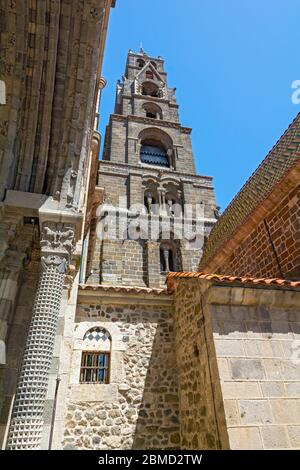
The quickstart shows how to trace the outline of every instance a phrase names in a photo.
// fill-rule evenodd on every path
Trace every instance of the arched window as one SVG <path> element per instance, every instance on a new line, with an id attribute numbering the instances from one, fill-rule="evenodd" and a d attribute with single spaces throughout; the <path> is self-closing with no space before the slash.
<path id="1" fill-rule="evenodd" d="M 146 77 L 146 79 L 153 79 L 154 77 L 153 72 L 151 71 L 146 71 L 146 75 L 145 73 Z"/>
<path id="2" fill-rule="evenodd" d="M 144 82 L 142 86 L 142 95 L 146 96 L 159 97 L 159 88 L 155 83 L 151 82 Z"/>
<path id="3" fill-rule="evenodd" d="M 153 165 L 158 165 L 164 167 L 171 168 L 169 167 L 175 168 L 174 159 L 173 142 L 169 135 L 163 131 L 159 129 L 155 128 L 146 128 L 139 134 L 140 156 L 140 162 Z"/>
<path id="4" fill-rule="evenodd" d="M 183 214 L 182 213 L 181 192 L 175 187 L 171 187 L 174 185 L 168 184 L 166 190 L 166 197 L 165 195 L 166 204 L 167 214 L 172 217 L 177 216 L 175 217 L 179 217 Z"/>
<path id="5" fill-rule="evenodd" d="M 154 119 L 161 119 L 163 118 L 161 109 L 156 103 L 152 103 L 148 102 L 143 104 L 143 109 L 145 110 L 146 116 L 146 117 Z"/>
<path id="6" fill-rule="evenodd" d="M 151 189 L 149 189 L 145 191 L 144 196 L 144 203 L 147 213 L 152 214 L 157 214 L 159 211 L 157 190 Z"/>
<path id="7" fill-rule="evenodd" d="M 111 337 L 109 333 L 106 329 L 99 327 L 94 327 L 86 332 L 83 339 L 83 345 L 84 349 L 82 353 L 80 373 L 80 383 L 99 384 L 109 384 L 110 368 L 111 342 Z"/>
<path id="8" fill-rule="evenodd" d="M 160 270 L 162 273 L 176 271 L 176 246 L 175 246 L 169 241 L 163 241 L 160 245 Z"/>
<path id="9" fill-rule="evenodd" d="M 145 63 L 146 62 L 142 59 L 137 59 L 137 66 L 141 69 L 144 67 Z"/>

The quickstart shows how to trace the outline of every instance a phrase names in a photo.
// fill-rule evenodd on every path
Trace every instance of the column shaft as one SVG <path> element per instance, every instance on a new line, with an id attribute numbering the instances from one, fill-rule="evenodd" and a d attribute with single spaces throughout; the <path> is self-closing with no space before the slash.
<path id="1" fill-rule="evenodd" d="M 15 450 L 38 449 L 42 436 L 44 407 L 48 384 L 48 380 L 53 354 L 55 338 L 62 295 L 66 265 L 66 259 L 58 256 L 50 256 L 42 259 L 42 269 L 33 308 L 33 313 L 25 348 L 23 361 L 18 382 L 7 442 L 7 449 Z"/>

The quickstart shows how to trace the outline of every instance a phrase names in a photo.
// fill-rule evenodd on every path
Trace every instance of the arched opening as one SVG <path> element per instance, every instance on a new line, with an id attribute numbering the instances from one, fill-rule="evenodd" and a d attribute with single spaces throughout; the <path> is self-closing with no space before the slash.
<path id="1" fill-rule="evenodd" d="M 151 189 L 147 189 L 144 194 L 144 205 L 147 213 L 152 214 L 158 214 L 159 212 L 159 207 L 158 194 L 156 189 L 152 188 Z"/>
<path id="2" fill-rule="evenodd" d="M 145 63 L 146 62 L 142 59 L 137 59 L 137 66 L 141 69 L 144 67 Z"/>
<path id="3" fill-rule="evenodd" d="M 176 246 L 170 241 L 162 241 L 160 245 L 160 269 L 161 273 L 176 271 Z"/>
<path id="4" fill-rule="evenodd" d="M 182 216 L 182 208 L 181 193 L 178 188 L 175 185 L 171 184 L 167 184 L 166 189 L 166 196 L 165 194 L 166 206 L 167 214 L 171 217 L 178 217 Z"/>
<path id="5" fill-rule="evenodd" d="M 173 167 L 173 144 L 172 140 L 169 135 L 159 129 L 155 128 L 149 128 L 142 131 L 139 136 L 140 152 L 140 159 L 141 163 L 156 165 L 168 168 Z"/>
<path id="6" fill-rule="evenodd" d="M 154 76 L 152 71 L 146 71 L 146 75 L 145 73 L 146 79 L 152 79 L 153 81 Z"/>
<path id="7" fill-rule="evenodd" d="M 142 86 L 142 95 L 146 96 L 157 97 L 157 98 L 160 97 L 159 88 L 155 83 L 146 81 L 148 82 L 144 82 Z"/>
<path id="8" fill-rule="evenodd" d="M 88 330 L 85 334 L 83 340 L 83 349 L 81 359 L 80 376 L 79 383 L 92 384 L 108 384 L 110 379 L 110 367 L 111 345 L 111 337 L 108 331 L 101 327 L 95 327 Z"/>
<path id="9" fill-rule="evenodd" d="M 151 65 L 156 69 L 157 69 L 157 65 L 156 62 L 152 61 L 151 60 Z"/>
<path id="10" fill-rule="evenodd" d="M 154 119 L 162 119 L 163 117 L 161 108 L 155 103 L 152 103 L 148 102 L 150 103 L 144 103 L 143 108 L 145 111 L 146 117 Z"/>

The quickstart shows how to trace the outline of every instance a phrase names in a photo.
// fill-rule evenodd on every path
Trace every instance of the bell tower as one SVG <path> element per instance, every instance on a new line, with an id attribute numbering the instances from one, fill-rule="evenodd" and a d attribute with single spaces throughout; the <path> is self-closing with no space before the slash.
<path id="1" fill-rule="evenodd" d="M 151 57 L 141 49 L 139 53 L 128 52 L 124 76 L 117 84 L 114 113 L 110 117 L 106 131 L 102 161 L 99 162 L 98 185 L 104 188 L 104 207 L 109 205 L 115 208 L 115 219 L 104 222 L 106 209 L 94 219 L 94 228 L 90 234 L 90 245 L 85 280 L 89 283 L 151 287 L 164 286 L 166 272 L 183 270 L 188 271 L 196 270 L 204 240 L 210 231 L 216 220 L 216 208 L 211 177 L 196 175 L 190 135 L 191 129 L 181 125 L 175 93 L 176 89 L 169 87 L 162 57 Z M 202 231 L 194 236 L 195 226 L 202 223 Z M 183 221 L 191 228 L 187 231 L 183 226 Z M 112 227 L 118 232 L 116 237 L 112 235 Z"/>

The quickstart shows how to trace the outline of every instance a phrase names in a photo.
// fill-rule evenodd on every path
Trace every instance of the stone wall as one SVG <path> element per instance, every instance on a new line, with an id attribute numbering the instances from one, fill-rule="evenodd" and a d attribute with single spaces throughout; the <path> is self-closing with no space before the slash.
<path id="1" fill-rule="evenodd" d="M 105 34 L 108 18 L 109 0 L 88 0 L 84 2 L 77 0 L 54 0 L 50 2 L 11 1 L 3 0 L 1 4 L 1 46 L 0 79 L 4 81 L 6 86 L 6 105 L 1 105 L 0 146 L 1 167 L 0 176 L 0 197 L 2 201 L 6 188 L 37 193 L 55 194 L 58 190 L 64 203 L 67 197 L 65 189 L 71 167 L 74 174 L 81 173 L 86 155 L 83 149 L 89 144 L 89 130 L 93 124 L 96 104 L 95 93 L 99 81 Z M 73 195 L 76 206 L 78 194 Z"/>
<path id="2" fill-rule="evenodd" d="M 299 185 L 284 197 L 278 206 L 265 218 L 269 229 L 270 236 L 263 220 L 258 224 L 252 230 L 235 249 L 226 260 L 214 268 L 214 272 L 242 276 L 267 277 L 292 277 L 299 278 L 300 274 L 300 193 L 300 187 Z M 272 243 L 273 243 L 276 253 L 275 255 Z"/>
<path id="3" fill-rule="evenodd" d="M 84 304 L 81 300 L 77 310 L 71 366 L 69 390 L 67 396 L 67 408 L 65 422 L 64 449 L 175 449 L 180 447 L 179 424 L 178 418 L 179 410 L 176 367 L 174 349 L 173 322 L 169 306 L 160 306 L 158 300 L 155 305 L 148 305 L 151 302 L 135 300 L 126 304 L 114 303 L 112 298 L 102 302 L 98 295 L 97 304 Z M 79 384 L 79 376 L 82 348 L 82 339 L 86 331 L 95 326 L 104 327 L 111 335 L 112 340 L 111 359 L 111 376 L 110 383 L 106 385 Z"/>
<path id="4" fill-rule="evenodd" d="M 204 430 L 197 430 L 200 420 L 210 425 L 210 434 L 216 437 L 216 430 L 213 424 L 212 402 L 215 402 L 218 418 L 221 414 L 220 396 L 225 410 L 226 425 L 231 449 L 294 449 L 300 447 L 300 369 L 299 364 L 300 334 L 300 292 L 295 289 L 289 290 L 234 285 L 230 286 L 208 284 L 206 280 L 188 280 L 179 280 L 175 289 L 175 323 L 180 399 L 182 439 L 193 445 L 192 437 L 198 434 L 201 448 L 209 448 L 203 439 Z M 204 416 L 191 420 L 189 416 L 197 417 L 197 410 L 205 410 Z M 221 418 L 220 435 L 224 436 L 223 420 Z M 195 411 L 193 407 L 196 399 L 199 403 Z M 198 371 L 200 387 L 196 385 Z M 208 390 L 201 398 L 201 390 Z M 209 382 L 215 386 L 209 390 Z M 199 312 L 202 308 L 203 318 Z"/>
<path id="5" fill-rule="evenodd" d="M 193 175 L 189 176 L 169 170 L 162 172 L 152 166 L 133 166 L 105 161 L 101 161 L 99 165 L 99 186 L 104 187 L 105 197 L 102 214 L 105 218 L 105 204 L 112 205 L 118 210 L 121 201 L 122 218 L 117 211 L 112 210 L 113 220 L 103 218 L 102 223 L 107 223 L 107 230 L 104 242 L 97 237 L 97 219 L 91 228 L 88 258 L 88 271 L 86 277 L 89 283 L 102 283 L 110 284 L 147 286 L 154 287 L 163 286 L 165 282 L 165 273 L 160 273 L 160 263 L 159 248 L 163 231 L 169 229 L 174 235 L 174 243 L 180 246 L 176 258 L 176 271 L 183 269 L 189 271 L 195 270 L 201 256 L 204 239 L 209 233 L 216 219 L 214 214 L 215 202 L 211 178 Z M 155 215 L 140 217 L 133 211 L 141 208 L 131 208 L 131 204 L 144 204 L 144 193 L 146 189 L 148 179 L 157 181 L 157 185 L 166 185 L 165 191 L 168 192 L 168 178 L 175 183 L 176 191 L 180 190 L 182 203 L 193 205 L 193 213 L 187 214 L 183 229 L 181 228 L 182 220 L 173 217 L 163 216 L 162 207 L 160 216 Z M 194 206 L 203 202 L 204 214 L 204 226 L 196 241 L 191 241 L 186 248 L 186 239 L 180 240 L 175 237 L 188 236 L 188 229 L 194 232 L 197 215 Z M 139 223 L 140 236 L 134 228 Z M 167 240 L 172 237 L 167 233 Z"/>
<path id="6" fill-rule="evenodd" d="M 279 449 L 300 447 L 300 368 L 299 364 L 300 336 L 300 291 L 294 294 L 287 291 L 233 288 L 230 293 L 232 300 L 228 300 L 228 291 L 222 294 L 224 306 L 220 298 L 218 305 L 211 305 L 209 309 L 212 316 L 215 345 L 221 379 L 221 384 L 231 449 Z"/>
<path id="7" fill-rule="evenodd" d="M 228 449 L 228 443 L 222 397 L 215 353 L 213 349 L 213 337 L 209 317 L 204 320 L 198 286 L 196 282 L 192 287 L 189 281 L 181 281 L 175 290 L 175 336 L 176 354 L 178 373 L 178 381 L 180 404 L 180 422 L 181 448 L 193 450 L 202 449 Z"/>

